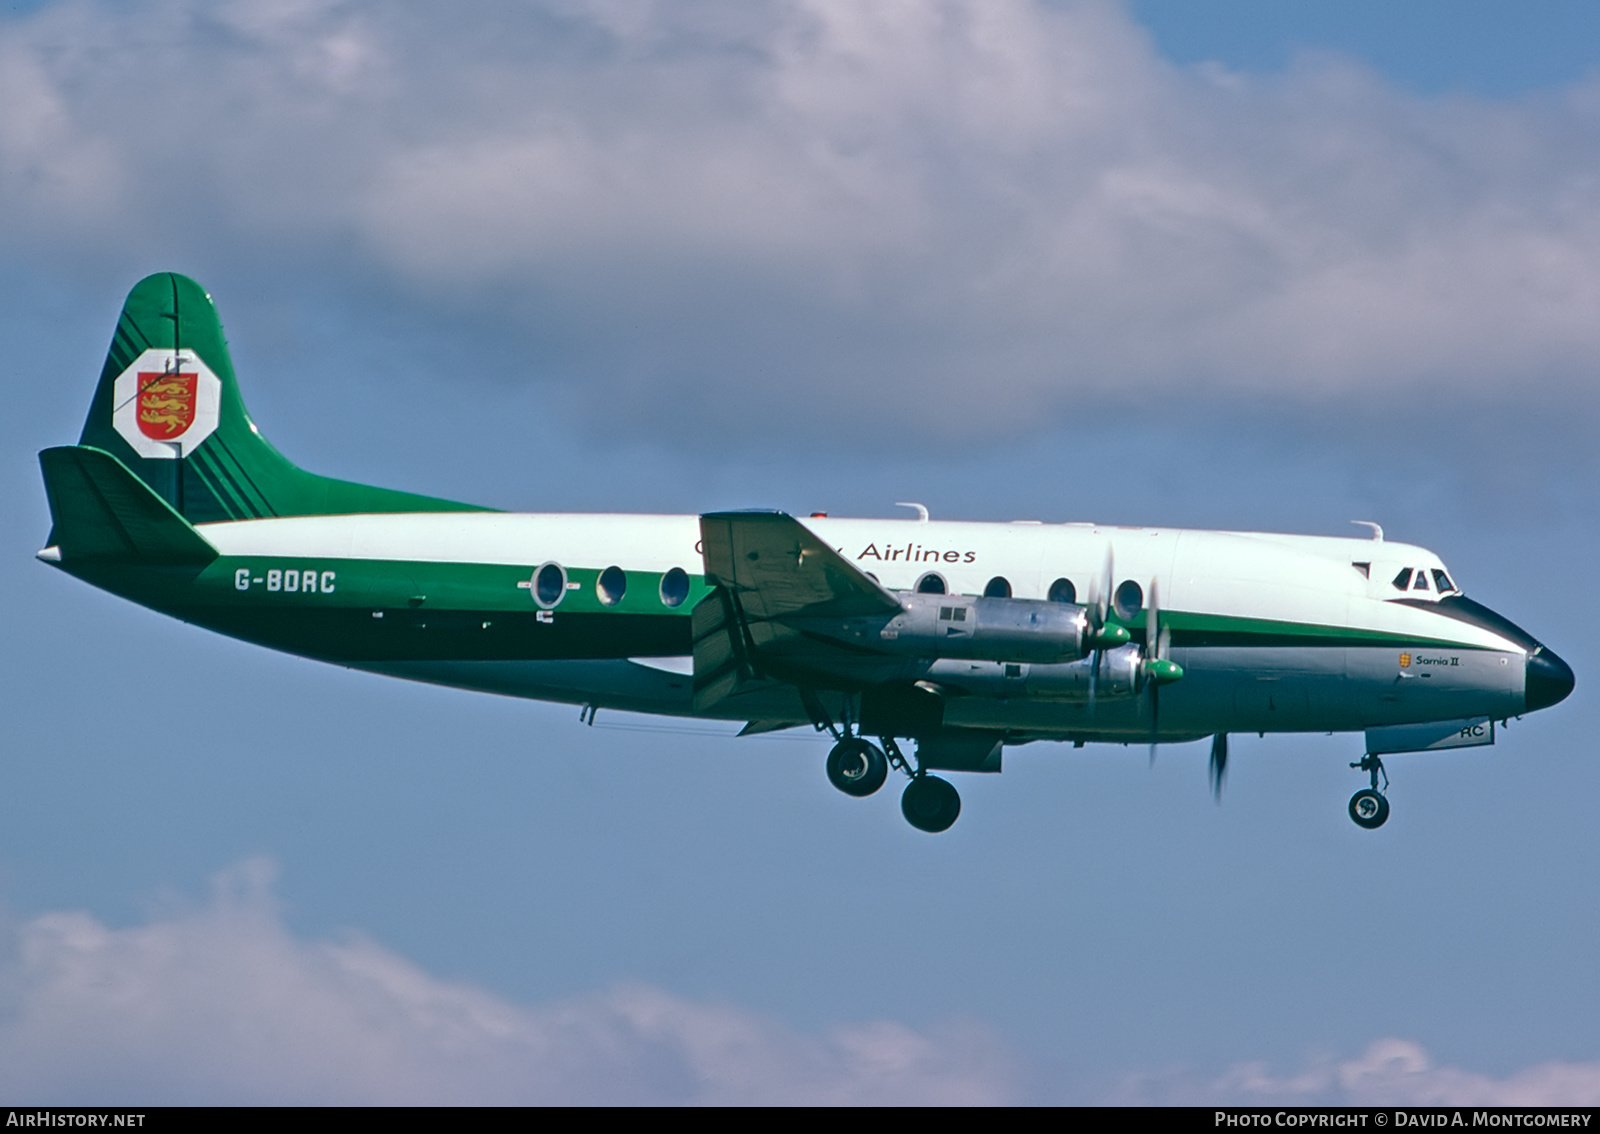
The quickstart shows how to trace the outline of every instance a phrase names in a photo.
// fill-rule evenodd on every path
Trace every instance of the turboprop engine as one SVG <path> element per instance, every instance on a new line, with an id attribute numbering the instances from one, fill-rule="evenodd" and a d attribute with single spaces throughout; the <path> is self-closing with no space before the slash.
<path id="1" fill-rule="evenodd" d="M 900 594 L 902 612 L 881 625 L 875 640 L 863 642 L 881 651 L 918 657 L 1046 664 L 1082 659 L 1094 643 L 1087 611 L 1081 606 L 1050 601 L 927 594 Z"/>
<path id="2" fill-rule="evenodd" d="M 1112 699 L 1131 696 L 1140 690 L 1148 678 L 1139 646 L 1126 645 L 1104 651 L 1098 658 L 1090 657 L 1063 663 L 1037 664 L 940 658 L 931 665 L 924 679 L 940 687 L 970 695 L 1004 698 L 1019 697 L 1068 702 L 1086 702 L 1093 698 Z"/>

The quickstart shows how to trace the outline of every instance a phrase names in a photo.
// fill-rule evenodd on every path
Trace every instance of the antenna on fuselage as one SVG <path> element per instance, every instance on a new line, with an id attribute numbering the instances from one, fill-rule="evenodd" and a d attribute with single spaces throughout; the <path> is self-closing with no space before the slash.
<path id="1" fill-rule="evenodd" d="M 911 508 L 918 512 L 920 522 L 925 523 L 929 522 L 929 511 L 927 507 L 921 503 L 911 502 L 896 502 L 895 506 Z"/>
<path id="2" fill-rule="evenodd" d="M 1372 540 L 1382 542 L 1384 538 L 1384 533 L 1382 527 L 1377 522 L 1362 520 L 1352 520 L 1351 523 L 1355 525 L 1369 527 L 1372 532 Z"/>

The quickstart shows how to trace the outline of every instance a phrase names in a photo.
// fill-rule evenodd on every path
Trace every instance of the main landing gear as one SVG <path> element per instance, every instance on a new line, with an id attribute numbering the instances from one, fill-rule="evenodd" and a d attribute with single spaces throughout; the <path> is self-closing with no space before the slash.
<path id="1" fill-rule="evenodd" d="M 1357 768 L 1370 774 L 1370 787 L 1356 792 L 1350 799 L 1348 808 L 1351 819 L 1358 825 L 1366 829 L 1375 829 L 1382 826 L 1390 815 L 1390 805 L 1385 795 L 1378 790 L 1379 775 L 1383 775 L 1384 789 L 1388 787 L 1387 775 L 1380 758 L 1372 754 L 1367 754 L 1358 762 L 1350 764 L 1350 768 Z"/>
<path id="2" fill-rule="evenodd" d="M 826 769 L 829 780 L 840 791 L 855 797 L 869 796 L 883 787 L 891 765 L 911 778 L 900 800 L 902 812 L 912 827 L 935 834 L 947 830 L 958 818 L 961 806 L 958 792 L 948 781 L 911 768 L 893 738 L 882 738 L 882 749 L 861 737 L 845 735 L 839 739 L 828 755 Z"/>
<path id="3" fill-rule="evenodd" d="M 830 752 L 826 764 L 827 775 L 834 787 L 846 794 L 857 797 L 869 796 L 881 788 L 887 777 L 889 765 L 883 751 L 860 737 L 847 737 L 839 741 Z"/>

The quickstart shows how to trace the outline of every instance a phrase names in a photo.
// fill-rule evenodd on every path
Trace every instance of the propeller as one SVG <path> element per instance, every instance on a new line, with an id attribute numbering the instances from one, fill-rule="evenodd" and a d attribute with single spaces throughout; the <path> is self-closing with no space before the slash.
<path id="1" fill-rule="evenodd" d="M 1103 571 L 1100 576 L 1089 579 L 1086 607 L 1089 623 L 1089 640 L 1092 645 L 1088 703 L 1089 715 L 1093 716 L 1096 697 L 1098 675 L 1104 651 L 1127 643 L 1132 638 L 1127 628 L 1108 622 L 1114 578 L 1114 549 L 1108 540 Z"/>
<path id="2" fill-rule="evenodd" d="M 1145 606 L 1145 659 L 1143 667 L 1151 709 L 1151 727 L 1150 760 L 1153 765 L 1159 734 L 1159 691 L 1162 686 L 1181 679 L 1184 674 L 1183 668 L 1167 658 L 1170 650 L 1170 627 L 1161 624 L 1158 580 L 1152 577 Z"/>
<path id="3" fill-rule="evenodd" d="M 1214 734 L 1210 753 L 1209 774 L 1211 787 L 1216 801 L 1220 803 L 1228 756 L 1228 733 Z"/>

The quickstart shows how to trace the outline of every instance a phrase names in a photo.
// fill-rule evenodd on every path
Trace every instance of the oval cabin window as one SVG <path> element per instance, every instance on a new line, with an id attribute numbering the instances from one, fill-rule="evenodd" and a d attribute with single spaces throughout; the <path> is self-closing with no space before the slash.
<path id="1" fill-rule="evenodd" d="M 540 567 L 534 575 L 532 591 L 535 601 L 542 608 L 549 609 L 559 604 L 566 592 L 567 577 L 564 569 L 560 564 L 549 562 Z"/>
<path id="2" fill-rule="evenodd" d="M 660 596 L 662 604 L 674 608 L 680 606 L 687 598 L 690 587 L 690 580 L 685 570 L 675 566 L 663 575 L 660 584 Z"/>
<path id="3" fill-rule="evenodd" d="M 921 577 L 914 588 L 918 593 L 933 594 L 947 594 L 947 586 L 943 577 L 935 572 L 928 572 Z"/>
<path id="4" fill-rule="evenodd" d="M 620 567 L 613 565 L 602 571 L 596 582 L 597 596 L 603 604 L 610 606 L 619 603 L 626 593 L 627 581 L 626 575 Z"/>
<path id="5" fill-rule="evenodd" d="M 1131 622 L 1138 614 L 1142 608 L 1143 598 L 1142 587 L 1132 579 L 1123 581 L 1117 588 L 1113 598 L 1113 608 L 1118 618 L 1125 622 Z"/>

